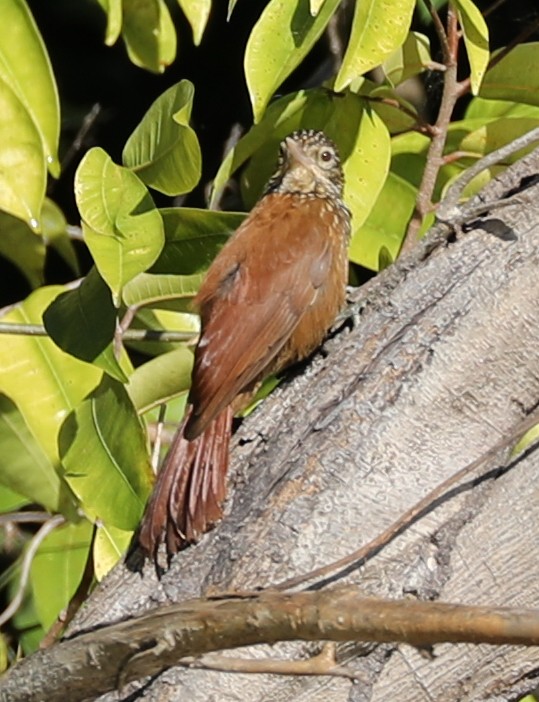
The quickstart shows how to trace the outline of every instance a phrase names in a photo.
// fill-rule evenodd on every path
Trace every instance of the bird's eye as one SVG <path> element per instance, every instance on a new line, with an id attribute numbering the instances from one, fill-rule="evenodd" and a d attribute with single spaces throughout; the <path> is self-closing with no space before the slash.
<path id="1" fill-rule="evenodd" d="M 332 161 L 333 157 L 333 153 L 329 150 L 325 150 L 321 151 L 319 157 L 322 162 L 327 164 L 328 163 Z"/>

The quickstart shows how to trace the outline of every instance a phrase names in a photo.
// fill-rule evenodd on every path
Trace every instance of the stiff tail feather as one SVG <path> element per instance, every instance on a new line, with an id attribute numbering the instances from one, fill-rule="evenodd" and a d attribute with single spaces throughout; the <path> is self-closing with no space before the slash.
<path id="1" fill-rule="evenodd" d="M 146 555 L 156 560 L 160 543 L 165 543 L 168 557 L 195 541 L 222 516 L 222 506 L 226 493 L 226 478 L 228 467 L 228 454 L 233 414 L 232 409 L 228 406 L 205 429 L 200 435 L 190 441 L 184 438 L 184 429 L 190 417 L 190 407 L 174 438 L 160 470 L 137 536 L 137 542 Z"/>

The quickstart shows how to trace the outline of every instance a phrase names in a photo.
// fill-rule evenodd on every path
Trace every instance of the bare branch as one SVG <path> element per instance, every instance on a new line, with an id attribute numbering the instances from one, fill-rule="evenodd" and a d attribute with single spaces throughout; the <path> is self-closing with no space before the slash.
<path id="1" fill-rule="evenodd" d="M 340 587 L 317 592 L 306 592 L 289 594 L 274 592 L 236 594 L 230 597 L 193 600 L 155 610 L 136 618 L 79 635 L 23 660 L 4 676 L 0 690 L 7 697 L 25 689 L 25 702 L 34 702 L 45 699 L 49 702 L 82 701 L 146 676 L 157 674 L 179 662 L 184 657 L 260 643 L 297 640 L 316 641 L 403 641 L 416 646 L 424 646 L 440 642 L 461 642 L 532 645 L 539 645 L 539 612 L 534 610 L 480 607 L 417 601 L 411 599 L 390 601 L 362 597 L 356 587 Z M 38 684 L 32 677 L 32 669 L 37 663 L 43 673 Z M 326 675 L 329 663 L 317 662 Z"/>

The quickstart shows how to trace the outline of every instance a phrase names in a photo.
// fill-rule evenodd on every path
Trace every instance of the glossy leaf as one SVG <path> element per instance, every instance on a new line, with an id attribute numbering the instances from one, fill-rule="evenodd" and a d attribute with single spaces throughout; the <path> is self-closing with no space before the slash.
<path id="1" fill-rule="evenodd" d="M 140 414 L 144 413 L 156 407 L 189 390 L 191 383 L 191 375 L 193 363 L 193 350 L 183 345 L 173 351 L 161 355 L 138 367 L 131 377 L 127 389 L 133 403 Z"/>
<path id="2" fill-rule="evenodd" d="M 537 118 L 513 117 L 505 117 L 483 124 L 478 128 L 471 131 L 461 140 L 458 149 L 465 152 L 471 152 L 481 156 L 497 149 L 537 127 L 538 123 Z M 535 148 L 534 144 L 510 156 L 502 162 L 507 165 L 516 161 L 526 153 Z"/>
<path id="3" fill-rule="evenodd" d="M 50 336 L 62 350 L 84 361 L 94 364 L 122 382 L 127 382 L 126 371 L 114 357 L 113 342 L 117 321 L 117 311 L 112 302 L 110 290 L 94 267 L 77 288 L 61 293 L 46 310 L 44 316 L 44 324 Z"/>
<path id="4" fill-rule="evenodd" d="M 384 248 L 392 261 L 397 258 L 406 230 L 410 218 L 413 212 L 417 193 L 416 189 L 404 180 L 390 172 L 375 204 L 366 221 L 360 229 L 355 232 L 351 241 L 349 254 L 351 260 L 372 270 L 378 270 Z"/>
<path id="5" fill-rule="evenodd" d="M 305 57 L 322 33 L 338 5 L 340 0 L 326 0 L 316 17 L 311 14 L 309 0 L 298 0 L 294 3 L 287 0 L 271 0 L 266 6 L 252 31 L 248 41 L 245 53 L 245 73 L 255 122 L 259 122 L 270 99 L 275 91 Z"/>
<path id="6" fill-rule="evenodd" d="M 478 97 L 471 100 L 466 110 L 465 119 L 480 119 L 484 122 L 491 121 L 500 117 L 525 117 L 539 119 L 539 106 L 532 105 L 501 100 L 488 100 Z"/>
<path id="7" fill-rule="evenodd" d="M 531 42 L 517 45 L 492 68 L 488 70 L 479 91 L 479 95 L 483 98 L 505 100 L 535 105 L 539 105 L 539 71 L 530 69 L 539 64 L 539 42 Z"/>
<path id="8" fill-rule="evenodd" d="M 325 0 L 310 0 L 310 11 L 313 17 L 316 16 L 319 12 Z"/>
<path id="9" fill-rule="evenodd" d="M 194 94 L 194 86 L 189 81 L 184 80 L 166 91 L 154 102 L 128 140 L 123 151 L 123 163 L 131 169 L 149 186 L 167 195 L 176 195 L 188 192 L 198 183 L 201 173 L 201 153 L 197 137 L 193 129 L 189 126 Z"/>
<path id="10" fill-rule="evenodd" d="M 211 0 L 178 0 L 179 4 L 188 20 L 193 32 L 193 41 L 196 46 L 200 44 L 211 10 Z"/>
<path id="11" fill-rule="evenodd" d="M 356 2 L 351 34 L 343 61 L 335 82 L 335 90 L 341 91 L 351 83 L 354 79 L 381 64 L 397 49 L 404 44 L 409 31 L 416 0 L 361 0 L 361 2 Z"/>
<path id="12" fill-rule="evenodd" d="M 47 629 L 55 622 L 59 614 L 68 604 L 80 584 L 87 560 L 91 543 L 93 528 L 89 522 L 85 520 L 77 524 L 70 523 L 55 529 L 42 542 L 32 562 L 31 571 L 31 582 L 34 601 L 37 613 L 42 626 Z"/>
<path id="13" fill-rule="evenodd" d="M 4 395 L 0 395 L 0 450 L 2 457 L 2 469 L 0 473 L 0 484 L 52 512 L 62 512 L 74 515 L 75 502 L 68 488 L 59 477 L 54 465 L 31 433 L 23 417 L 14 402 Z"/>
<path id="14" fill-rule="evenodd" d="M 425 135 L 415 132 L 408 133 L 395 136 L 391 141 L 392 156 L 391 163 L 391 171 L 407 182 L 418 188 L 422 179 L 425 165 L 426 153 L 430 144 L 430 139 Z"/>
<path id="15" fill-rule="evenodd" d="M 176 32 L 167 6 L 164 0 L 123 0 L 123 18 L 122 33 L 130 60 L 136 65 L 157 73 L 162 73 L 168 65 L 172 63 L 176 55 Z"/>
<path id="16" fill-rule="evenodd" d="M 455 0 L 458 10 L 458 19 L 463 31 L 464 41 L 471 70 L 471 88 L 472 94 L 477 95 L 482 81 L 485 75 L 490 58 L 489 43 L 489 34 L 488 27 L 481 12 L 472 0 Z"/>
<path id="17" fill-rule="evenodd" d="M 83 234 L 100 274 L 112 290 L 114 303 L 118 307 L 122 287 L 137 274 L 145 270 L 154 263 L 162 249 L 164 241 L 163 225 L 160 213 L 155 207 L 144 185 L 135 174 L 128 169 L 116 165 L 101 148 L 94 148 L 87 153 L 81 162 L 75 176 L 75 191 L 77 202 L 83 221 Z"/>
<path id="18" fill-rule="evenodd" d="M 146 274 L 142 273 L 125 286 L 123 300 L 129 306 L 149 306 L 175 310 L 179 312 L 186 312 L 190 311 L 192 301 L 198 290 L 203 279 L 203 274 L 189 276 L 162 274 Z"/>
<path id="19" fill-rule="evenodd" d="M 413 76 L 418 74 L 425 70 L 431 60 L 430 51 L 430 43 L 428 37 L 422 34 L 415 32 L 409 32 L 403 45 L 394 50 L 383 63 L 382 67 L 388 81 L 393 85 L 397 85 Z"/>
<path id="20" fill-rule="evenodd" d="M 60 171 L 57 152 L 60 128 L 60 115 L 58 94 L 50 62 L 41 36 L 25 1 L 21 0 L 0 0 L 0 15 L 2 19 L 0 26 L 0 82 L 7 83 L 23 105 L 38 134 L 42 145 L 40 151 L 44 156 L 51 174 L 57 177 Z M 11 148 L 17 140 L 21 149 L 24 145 L 18 120 L 14 118 L 13 125 L 15 131 L 10 140 Z M 0 113 L 2 121 L 6 120 L 5 105 L 0 105 Z M 4 139 L 0 137 L 0 144 L 6 145 Z M 15 163 L 11 161 L 10 168 L 16 168 Z"/>
<path id="21" fill-rule="evenodd" d="M 109 46 L 113 45 L 119 37 L 122 26 L 123 13 L 122 10 L 122 0 L 97 0 L 107 15 L 107 23 L 105 39 L 105 43 Z"/>
<path id="22" fill-rule="evenodd" d="M 36 232 L 40 227 L 39 219 L 45 194 L 46 176 L 46 163 L 42 140 L 30 113 L 14 90 L 0 76 L 0 209 L 26 221 Z"/>
<path id="23" fill-rule="evenodd" d="M 62 427 L 59 443 L 65 472 L 65 478 L 81 502 L 82 507 L 90 517 L 125 530 L 133 530 L 138 524 L 153 481 L 144 431 L 135 409 L 123 385 L 105 376 L 97 389 L 69 415 Z"/>
<path id="24" fill-rule="evenodd" d="M 0 347 L 0 391 L 6 394 L 17 406 L 31 432 L 49 460 L 56 466 L 58 462 L 57 438 L 60 425 L 67 415 L 99 382 L 101 371 L 93 366 L 78 360 L 62 351 L 49 338 L 11 335 L 3 335 Z M 2 317 L 2 322 L 41 324 L 43 312 L 64 288 L 60 286 L 39 288 L 23 302 Z"/>
<path id="25" fill-rule="evenodd" d="M 127 549 L 130 543 L 132 536 L 132 532 L 118 529 L 109 525 L 102 524 L 97 526 L 93 547 L 93 552 L 94 570 L 97 580 L 101 581 L 120 559 Z"/>

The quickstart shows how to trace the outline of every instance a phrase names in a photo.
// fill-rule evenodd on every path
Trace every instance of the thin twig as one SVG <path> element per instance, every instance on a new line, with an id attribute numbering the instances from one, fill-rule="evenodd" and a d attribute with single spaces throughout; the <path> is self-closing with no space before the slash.
<path id="1" fill-rule="evenodd" d="M 355 551 L 338 560 L 304 574 L 283 581 L 265 589 L 282 591 L 297 587 L 315 579 L 321 578 L 340 571 L 353 565 L 358 568 L 369 558 L 386 546 L 413 524 L 418 518 L 432 510 L 436 502 L 448 497 L 449 490 L 454 488 L 466 478 L 473 474 L 478 468 L 482 467 L 501 452 L 517 442 L 519 438 L 539 422 L 539 409 L 537 409 L 506 432 L 490 449 L 435 488 L 406 512 L 377 537 Z M 538 437 L 530 444 L 535 447 L 539 441 Z"/>
<path id="2" fill-rule="evenodd" d="M 21 565 L 21 575 L 16 594 L 8 606 L 0 615 L 0 626 L 2 626 L 13 617 L 21 605 L 23 600 L 30 573 L 31 564 L 39 547 L 45 538 L 57 527 L 65 523 L 65 518 L 61 515 L 55 515 L 41 526 L 29 543 Z"/>
<path id="3" fill-rule="evenodd" d="M 27 512 L 21 511 L 19 512 L 14 512 L 2 514 L 0 516 L 0 526 L 15 523 L 21 524 L 24 523 L 36 523 L 45 522 L 52 516 L 46 512 L 39 511 Z"/>
<path id="4" fill-rule="evenodd" d="M 124 341 L 147 341 L 178 342 L 189 341 L 196 337 L 198 333 L 190 332 L 183 332 L 167 330 L 157 330 L 127 329 L 122 337 Z M 49 337 L 48 333 L 44 326 L 35 324 L 20 324 L 0 322 L 0 334 L 6 334 L 32 336 Z"/>
<path id="5" fill-rule="evenodd" d="M 495 0 L 495 1 L 490 7 L 486 8 L 483 12 L 483 17 L 486 18 L 495 11 L 502 5 L 507 1 L 505 0 Z"/>
<path id="6" fill-rule="evenodd" d="M 534 143 L 539 141 L 539 127 L 536 128 L 507 144 L 491 152 L 479 160 L 472 166 L 462 173 L 452 185 L 448 189 L 445 197 L 437 209 L 436 216 L 439 221 L 451 223 L 459 223 L 459 218 L 462 214 L 458 204 L 464 189 L 473 179 L 483 171 L 500 162 L 509 156 Z"/>
<path id="7" fill-rule="evenodd" d="M 80 127 L 73 141 L 65 155 L 62 161 L 62 171 L 64 171 L 83 146 L 86 138 L 91 129 L 95 126 L 101 112 L 102 108 L 99 103 L 95 103 L 84 118 Z"/>
<path id="8" fill-rule="evenodd" d="M 218 654 L 207 654 L 197 657 L 191 657 L 180 660 L 179 665 L 195 668 L 218 671 L 257 674 L 302 675 L 344 677 L 355 680 L 359 677 L 357 672 L 348 669 L 338 664 L 335 657 L 336 651 L 336 645 L 333 641 L 325 645 L 320 653 L 310 658 L 303 660 L 261 659 L 249 659 Z"/>
<path id="9" fill-rule="evenodd" d="M 437 10 L 431 0 L 424 0 L 432 19 L 435 30 L 441 47 L 444 65 L 447 67 L 451 60 L 451 53 L 447 34 Z"/>
<path id="10" fill-rule="evenodd" d="M 435 130 L 433 126 L 421 119 L 419 115 L 416 112 L 400 102 L 397 98 L 393 98 L 367 95 L 368 96 L 362 96 L 366 101 L 379 103 L 391 107 L 400 111 L 415 121 L 416 125 L 414 129 L 420 133 L 426 134 L 430 136 L 434 136 Z"/>
<path id="11" fill-rule="evenodd" d="M 448 10 L 447 25 L 447 34 L 444 30 L 439 17 L 432 3 L 428 2 L 442 48 L 446 70 L 444 76 L 443 93 L 437 118 L 434 128 L 434 135 L 430 143 L 421 182 L 418 191 L 415 208 L 402 246 L 401 253 L 408 251 L 416 244 L 419 230 L 424 218 L 433 208 L 432 199 L 438 175 L 443 162 L 443 152 L 446 142 L 448 129 L 458 96 L 457 67 L 458 41 L 458 29 L 457 14 L 450 3 Z"/>

